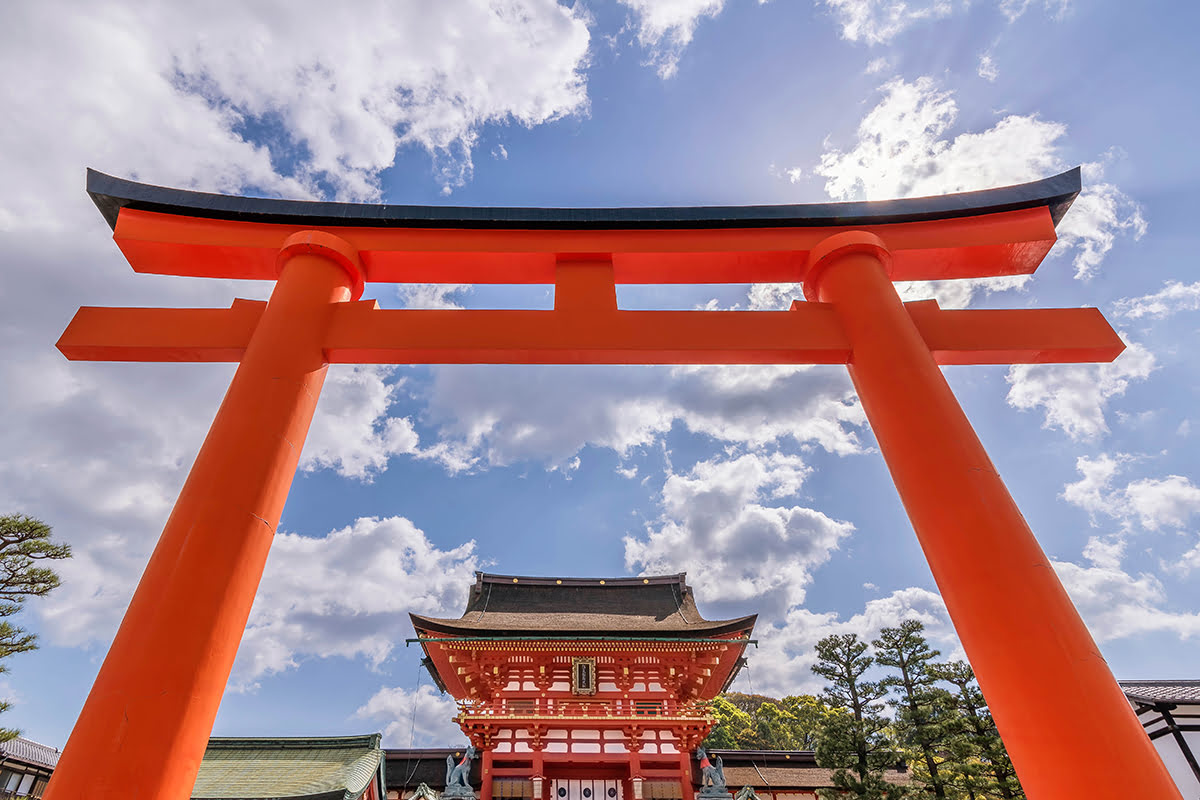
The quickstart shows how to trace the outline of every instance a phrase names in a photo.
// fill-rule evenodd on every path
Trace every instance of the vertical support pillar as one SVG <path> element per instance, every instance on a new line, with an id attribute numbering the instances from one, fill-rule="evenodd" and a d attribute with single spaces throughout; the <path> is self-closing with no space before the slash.
<path id="1" fill-rule="evenodd" d="M 983 448 L 889 280 L 889 254 L 879 238 L 861 231 L 832 235 L 813 250 L 804 288 L 806 297 L 834 305 L 852 348 L 849 372 L 940 591 L 1030 800 L 1100 800 L 1132 797 L 1181 798 L 1176 787 L 1139 723 L 1051 566 Z"/>
<path id="2" fill-rule="evenodd" d="M 293 477 L 326 372 L 322 343 L 333 305 L 361 295 L 363 276 L 357 253 L 347 242 L 328 234 L 306 230 L 289 238 L 280 254 L 280 277 L 140 582 L 45 793 L 46 800 L 123 797 L 139 800 L 186 800 L 190 796 Z"/>
<path id="3" fill-rule="evenodd" d="M 628 754 L 628 775 L 623 782 L 622 800 L 642 800 L 643 782 L 640 754 L 640 740 L 633 734 L 637 731 L 626 730 L 625 746 Z"/>
<path id="4" fill-rule="evenodd" d="M 676 731 L 677 741 L 681 745 L 680 760 L 680 772 L 682 796 L 682 800 L 695 800 L 695 791 L 692 778 L 691 749 L 684 746 L 688 740 L 684 731 Z"/>
<path id="5" fill-rule="evenodd" d="M 490 740 L 488 746 L 483 749 L 481 762 L 480 781 L 481 783 L 479 797 L 480 800 L 492 800 L 493 792 L 493 779 L 492 775 L 493 755 L 493 751 Z"/>

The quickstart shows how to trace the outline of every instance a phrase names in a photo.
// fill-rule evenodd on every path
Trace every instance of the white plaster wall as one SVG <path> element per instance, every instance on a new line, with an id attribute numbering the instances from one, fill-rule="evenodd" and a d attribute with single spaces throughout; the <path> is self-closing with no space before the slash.
<path id="1" fill-rule="evenodd" d="M 1200 786 L 1173 736 L 1169 734 L 1156 739 L 1153 743 L 1172 777 L 1186 800 L 1200 800 Z M 1184 732 L 1183 735 L 1193 754 L 1200 758 L 1200 732 Z"/>

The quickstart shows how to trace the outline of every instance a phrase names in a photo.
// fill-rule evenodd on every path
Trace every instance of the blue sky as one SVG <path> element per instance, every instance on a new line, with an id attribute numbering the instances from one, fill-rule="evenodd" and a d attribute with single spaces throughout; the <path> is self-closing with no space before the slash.
<path id="1" fill-rule="evenodd" d="M 901 286 L 905 299 L 937 297 L 944 307 L 1100 306 L 1131 347 L 1114 365 L 948 368 L 950 382 L 1119 678 L 1193 678 L 1200 649 L 1200 465 L 1196 456 L 1200 285 L 1195 273 L 1197 66 L 1190 35 L 1200 13 L 1173 3 L 1091 3 L 1078 0 L 771 0 L 616 0 L 560 5 L 548 0 L 365 4 L 351 12 L 316 3 L 221 4 L 178 10 L 117 3 L 10 5 L 0 11 L 9 121 L 0 128 L 0 233 L 6 262 L 0 276 L 0 510 L 29 512 L 48 521 L 76 550 L 53 597 L 30 604 L 22 623 L 41 634 L 42 650 L 12 659 L 2 687 L 15 703 L 2 722 L 41 742 L 62 746 L 231 373 L 229 365 L 68 364 L 52 346 L 78 305 L 223 306 L 235 297 L 266 297 L 269 286 L 133 275 L 83 191 L 84 167 L 164 185 L 248 194 L 414 204 L 596 206 L 794 203 L 934 194 L 1022 182 L 1084 164 L 1085 191 L 1060 228 L 1060 242 L 1034 278 Z M 926 565 L 842 368 L 405 367 L 332 369 L 214 733 L 226 735 L 325 734 L 383 730 L 390 746 L 457 742 L 450 705 L 418 670 L 407 611 L 458 616 L 474 570 L 543 575 L 610 575 L 686 571 L 708 616 L 760 612 L 759 646 L 736 689 L 783 693 L 815 690 L 812 644 L 832 632 L 862 633 L 916 616 L 947 655 L 958 649 Z M 798 286 L 621 287 L 622 308 L 783 308 Z M 549 307 L 551 287 L 368 286 L 383 306 Z"/>

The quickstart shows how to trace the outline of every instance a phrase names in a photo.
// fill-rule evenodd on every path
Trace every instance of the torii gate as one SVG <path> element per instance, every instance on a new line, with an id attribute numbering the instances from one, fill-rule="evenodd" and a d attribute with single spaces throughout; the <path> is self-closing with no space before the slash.
<path id="1" fill-rule="evenodd" d="M 891 282 L 1033 273 L 1055 241 L 1055 227 L 1081 189 L 1077 169 L 1038 182 L 972 193 L 881 202 L 788 206 L 616 209 L 484 209 L 299 202 L 210 195 L 143 185 L 88 171 L 88 189 L 135 272 L 277 281 L 269 302 L 235 301 L 230 309 L 81 308 L 57 345 L 70 360 L 240 362 L 237 370 L 58 764 L 45 799 L 186 800 L 191 792 L 329 363 L 845 364 L 1026 792 L 1034 800 L 1181 797 L 947 384 L 938 365 L 1111 361 L 1125 346 L 1096 309 L 942 311 L 934 300 L 902 304 Z M 741 283 L 803 281 L 806 300 L 785 311 L 623 311 L 616 308 L 616 283 Z M 383 310 L 373 301 L 357 302 L 365 282 L 554 283 L 554 310 Z"/>

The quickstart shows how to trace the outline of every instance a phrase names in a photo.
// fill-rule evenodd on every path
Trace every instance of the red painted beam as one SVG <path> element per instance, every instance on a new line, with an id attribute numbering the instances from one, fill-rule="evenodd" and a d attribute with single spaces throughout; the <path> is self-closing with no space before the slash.
<path id="1" fill-rule="evenodd" d="M 1049 210 L 1043 207 L 967 217 L 863 226 L 630 230 L 443 229 L 339 227 L 335 232 L 358 250 L 368 282 L 405 282 L 511 284 L 553 284 L 559 257 L 611 256 L 617 284 L 795 282 L 803 280 L 809 251 L 825 238 L 845 230 L 868 230 L 886 242 L 893 255 L 893 280 L 935 280 L 1033 273 L 1057 238 Z M 221 278 L 274 280 L 279 249 L 286 238 L 310 227 L 181 216 L 126 208 L 118 216 L 114 239 L 136 272 Z"/>
<path id="2" fill-rule="evenodd" d="M 846 364 L 850 357 L 850 345 L 830 305 L 797 301 L 788 312 L 738 311 L 668 311 L 382 310 L 372 300 L 337 305 L 325 337 L 325 355 L 330 363 L 731 364 Z M 1097 309 L 940 310 L 933 301 L 908 304 L 909 312 L 938 364 L 1066 363 L 1112 361 L 1125 346 Z M 266 304 L 237 300 L 230 309 L 81 308 L 57 344 L 70 360 L 238 362 Z"/>
<path id="3" fill-rule="evenodd" d="M 229 309 L 116 308 L 83 306 L 79 309 L 57 343 L 58 349 L 72 361 L 240 362 L 267 302 L 236 299 Z"/>

